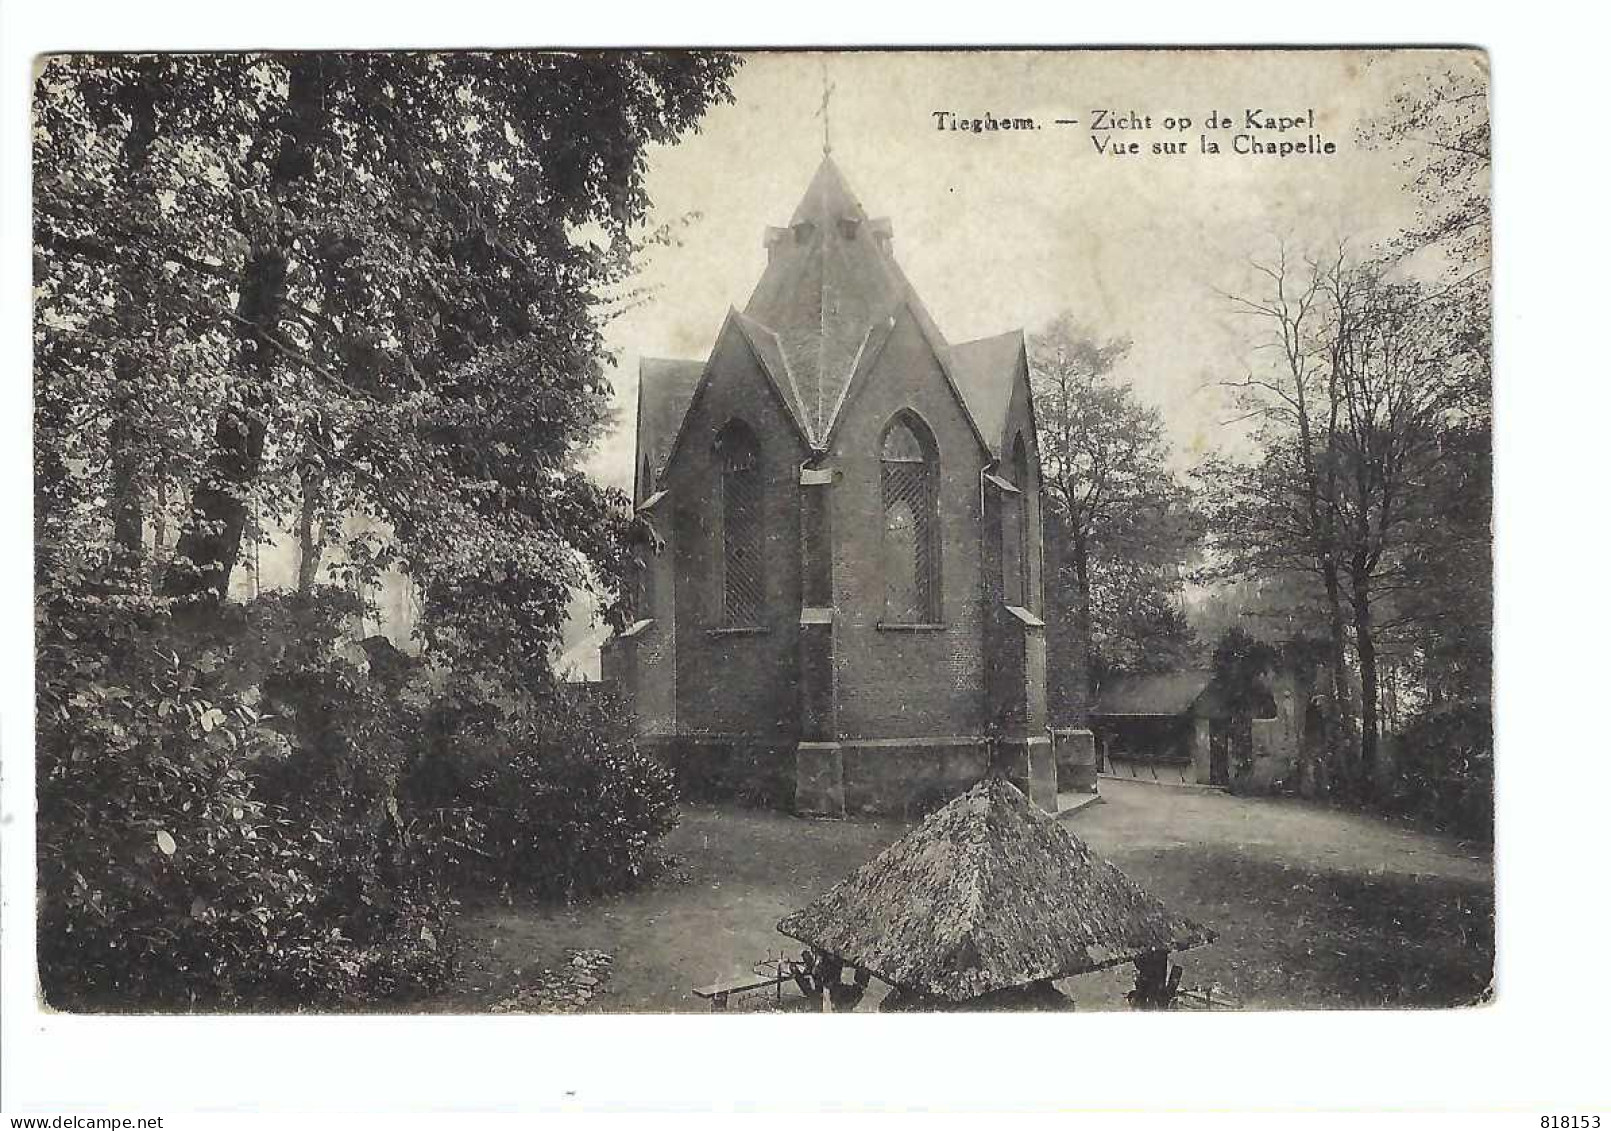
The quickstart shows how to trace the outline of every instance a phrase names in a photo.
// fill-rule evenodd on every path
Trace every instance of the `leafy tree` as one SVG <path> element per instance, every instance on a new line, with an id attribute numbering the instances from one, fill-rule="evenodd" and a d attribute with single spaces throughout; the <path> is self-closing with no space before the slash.
<path id="1" fill-rule="evenodd" d="M 1351 695 L 1347 686 L 1347 627 L 1338 550 L 1339 405 L 1335 375 L 1326 363 L 1324 336 L 1324 270 L 1316 260 L 1294 263 L 1283 242 L 1272 264 L 1252 264 L 1265 286 L 1260 294 L 1230 297 L 1233 308 L 1263 327 L 1256 339 L 1263 360 L 1232 385 L 1239 409 L 1259 423 L 1254 438 L 1259 454 L 1249 462 L 1210 456 L 1198 469 L 1205 486 L 1214 554 L 1211 568 L 1222 576 L 1307 576 L 1318 588 L 1327 628 L 1330 711 L 1324 712 L 1327 761 L 1338 766 L 1348 758 Z M 1329 766 L 1304 768 L 1324 779 Z"/>
<path id="2" fill-rule="evenodd" d="M 36 86 L 38 336 L 45 341 L 36 402 L 46 440 L 91 422 L 62 467 L 111 472 L 127 489 L 81 491 L 81 502 L 140 496 L 158 479 L 190 495 L 163 592 L 214 602 L 226 595 L 252 509 L 300 533 L 306 587 L 319 557 L 315 518 L 342 509 L 369 516 L 393 537 L 346 548 L 359 571 L 400 562 L 421 586 L 430 641 L 506 663 L 545 654 L 574 586 L 610 583 L 625 500 L 588 482 L 577 464 L 608 413 L 598 309 L 643 242 L 645 146 L 672 143 L 727 91 L 735 60 L 719 53 L 470 53 L 53 58 Z M 125 153 L 149 133 L 139 174 L 150 190 L 130 196 Z M 107 91 L 142 90 L 139 113 L 109 112 Z M 151 311 L 146 319 L 107 317 L 111 311 Z M 125 541 L 138 522 L 125 507 Z"/>
<path id="3" fill-rule="evenodd" d="M 288 625 L 270 600 L 249 610 L 233 607 L 206 633 L 178 630 L 173 621 L 112 595 L 53 585 L 41 590 L 38 619 L 38 794 L 39 954 L 42 991 L 54 1008 L 118 1010 L 241 1007 L 315 1007 L 429 991 L 450 974 L 452 955 L 440 897 L 412 877 L 383 874 L 391 856 L 383 823 L 364 818 L 383 811 L 383 779 L 407 747 L 375 739 L 399 721 L 395 705 L 381 702 L 353 664 L 322 649 L 350 610 L 331 602 Z M 296 706 L 262 690 L 276 669 L 342 686 L 341 732 L 363 749 L 341 765 L 299 741 Z M 262 787 L 277 775 L 297 783 L 289 798 Z"/>
<path id="4" fill-rule="evenodd" d="M 1171 575 L 1151 566 L 1121 559 L 1102 561 L 1092 596 L 1092 673 L 1097 684 L 1115 672 L 1140 674 L 1178 671 L 1196 662 L 1201 644 L 1182 606 L 1180 588 Z"/>
<path id="5" fill-rule="evenodd" d="M 1159 411 L 1139 401 L 1130 388 L 1113 381 L 1113 370 L 1131 348 L 1127 338 L 1101 339 L 1064 313 L 1030 339 L 1031 379 L 1039 428 L 1043 483 L 1048 506 L 1047 536 L 1055 568 L 1050 579 L 1055 624 L 1068 625 L 1066 646 L 1058 649 L 1052 668 L 1065 682 L 1059 693 L 1061 714 L 1080 714 L 1095 663 L 1137 671 L 1173 667 L 1191 646 L 1191 633 L 1177 606 L 1180 570 L 1198 536 L 1189 494 L 1168 467 L 1170 454 Z"/>
<path id="6" fill-rule="evenodd" d="M 1454 699 L 1486 700 L 1490 694 L 1492 641 L 1492 407 L 1490 266 L 1491 230 L 1491 145 L 1487 77 L 1482 61 L 1473 56 L 1398 92 L 1389 111 L 1361 126 L 1361 143 L 1390 150 L 1398 159 L 1419 206 L 1416 221 L 1395 243 L 1394 251 L 1437 282 L 1439 323 L 1457 402 L 1439 435 L 1439 455 L 1430 472 L 1427 508 L 1418 523 L 1421 535 L 1405 563 L 1406 585 L 1400 602 L 1411 639 L 1409 651 L 1431 704 Z"/>
<path id="7" fill-rule="evenodd" d="M 1294 264 L 1283 249 L 1273 263 L 1257 266 L 1265 281 L 1259 293 L 1233 299 L 1233 305 L 1263 322 L 1278 360 L 1234 383 L 1244 408 L 1260 422 L 1258 458 L 1242 464 L 1215 460 L 1206 465 L 1219 561 L 1241 577 L 1312 577 L 1329 627 L 1331 691 L 1341 730 L 1349 730 L 1348 646 L 1359 673 L 1357 736 L 1328 727 L 1327 750 L 1363 793 L 1373 785 L 1379 724 L 1379 670 L 1382 647 L 1410 655 L 1430 699 L 1487 695 L 1491 656 L 1491 323 L 1488 287 L 1490 143 L 1486 77 L 1479 59 L 1462 60 L 1398 91 L 1387 111 L 1362 126 L 1360 141 L 1395 151 L 1418 209 L 1415 221 L 1372 260 L 1337 253 Z"/>
<path id="8" fill-rule="evenodd" d="M 1474 55 L 1414 81 L 1395 92 L 1388 110 L 1361 124 L 1358 138 L 1364 145 L 1392 149 L 1404 171 L 1406 186 L 1420 204 L 1415 222 L 1395 240 L 1395 249 L 1409 255 L 1435 248 L 1450 271 L 1487 276 L 1491 238 L 1490 180 L 1491 142 L 1488 78 L 1484 62 Z"/>
<path id="9" fill-rule="evenodd" d="M 1331 696 L 1337 710 L 1354 699 L 1346 682 L 1350 645 L 1359 676 L 1357 745 L 1331 726 L 1327 745 L 1343 786 L 1369 797 L 1377 778 L 1380 729 L 1380 647 L 1407 623 L 1401 598 L 1415 589 L 1411 563 L 1432 561 L 1427 549 L 1438 501 L 1433 491 L 1448 429 L 1459 421 L 1469 394 L 1458 339 L 1448 334 L 1447 293 L 1405 277 L 1392 278 L 1380 263 L 1357 263 L 1342 252 L 1295 266 L 1283 255 L 1273 266 L 1258 268 L 1269 282 L 1266 295 L 1234 301 L 1269 326 L 1279 359 L 1233 384 L 1245 410 L 1259 420 L 1258 455 L 1250 462 L 1214 461 L 1206 465 L 1219 565 L 1242 576 L 1305 572 L 1319 584 L 1329 624 Z"/>
<path id="10" fill-rule="evenodd" d="M 710 53 L 515 53 L 53 57 L 35 84 L 35 431 L 41 967 L 52 1002 L 174 1005 L 315 1004 L 429 989 L 450 967 L 436 866 L 470 821 L 408 811 L 398 796 L 425 744 L 447 759 L 469 759 L 451 720 L 472 714 L 514 746 L 499 833 L 518 838 L 540 890 L 600 891 L 642 873 L 674 812 L 668 785 L 588 715 L 556 730 L 553 715 L 525 717 L 510 704 L 539 686 L 573 586 L 609 588 L 618 569 L 626 500 L 585 480 L 578 465 L 608 413 L 599 324 L 635 253 L 666 233 L 643 231 L 645 149 L 677 141 L 726 90 L 735 59 Z M 347 538 L 340 570 L 361 577 L 398 563 L 419 583 L 431 655 L 449 664 L 385 678 L 345 635 L 355 604 L 317 581 L 325 536 L 346 515 L 372 532 Z M 300 535 L 303 593 L 225 602 L 253 517 Z M 592 818 L 597 835 L 584 843 L 559 830 Z"/>

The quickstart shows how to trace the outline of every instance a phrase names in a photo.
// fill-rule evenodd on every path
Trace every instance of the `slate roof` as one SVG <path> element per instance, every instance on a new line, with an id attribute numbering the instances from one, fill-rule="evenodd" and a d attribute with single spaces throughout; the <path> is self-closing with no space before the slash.
<path id="1" fill-rule="evenodd" d="M 989 452 L 999 455 L 1022 342 L 1021 331 L 950 346 L 887 247 L 889 221 L 869 218 L 833 160 L 825 156 L 786 228 L 768 228 L 769 262 L 743 311 L 733 317 L 810 446 L 825 447 L 853 378 L 875 355 L 902 308 L 910 310 L 963 403 L 964 411 Z M 640 389 L 639 460 L 647 453 L 657 471 L 663 467 L 703 371 L 702 362 L 644 359 Z"/>
<path id="2" fill-rule="evenodd" d="M 1214 941 L 1215 932 L 1171 910 L 1088 847 L 1066 824 L 1034 807 L 1017 787 L 1001 778 L 988 778 L 943 807 L 813 903 L 779 921 L 777 930 L 908 991 L 961 1002 L 1013 987 L 1089 972 L 1132 960 L 1147 952 L 1183 950 Z"/>
<path id="3" fill-rule="evenodd" d="M 861 346 L 880 322 L 885 322 L 903 298 L 906 290 L 862 207 L 831 158 L 825 157 L 791 218 L 789 228 L 769 232 L 769 263 L 744 309 L 744 315 L 774 332 L 799 390 L 804 429 L 813 440 L 826 436 L 834 412 L 853 372 Z"/>
<path id="4" fill-rule="evenodd" d="M 1110 717 L 1178 716 L 1189 712 L 1204 718 L 1225 718 L 1231 715 L 1232 707 L 1210 671 L 1197 670 L 1153 675 L 1111 677 L 1101 686 L 1090 710 L 1091 715 Z M 1259 684 L 1250 689 L 1249 707 L 1254 718 L 1273 718 L 1277 716 L 1276 700 L 1267 687 Z"/>
<path id="5" fill-rule="evenodd" d="M 634 474 L 635 482 L 640 475 L 642 462 L 646 456 L 656 474 L 661 470 L 704 369 L 704 363 L 700 361 L 643 357 L 640 361 L 637 444 L 638 467 Z M 652 489 L 649 484 L 638 484 L 638 495 L 643 495 Z"/>
<path id="6" fill-rule="evenodd" d="M 952 368 L 958 387 L 992 453 L 1000 456 L 1006 438 L 1004 434 L 1018 365 L 1024 346 L 1022 331 L 1012 331 L 997 336 L 961 343 L 951 348 Z"/>

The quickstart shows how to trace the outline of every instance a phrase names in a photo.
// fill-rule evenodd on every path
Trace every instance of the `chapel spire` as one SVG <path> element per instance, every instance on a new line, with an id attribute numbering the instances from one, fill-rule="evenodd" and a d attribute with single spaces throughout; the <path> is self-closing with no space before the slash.
<path id="1" fill-rule="evenodd" d="M 782 357 L 785 373 L 777 377 L 797 400 L 804 430 L 814 443 L 824 439 L 857 365 L 875 332 L 887 327 L 896 308 L 908 298 L 908 286 L 889 250 L 891 229 L 887 220 L 871 220 L 831 156 L 825 153 L 786 227 L 767 229 L 768 265 L 743 312 L 745 318 L 765 331 Z"/>

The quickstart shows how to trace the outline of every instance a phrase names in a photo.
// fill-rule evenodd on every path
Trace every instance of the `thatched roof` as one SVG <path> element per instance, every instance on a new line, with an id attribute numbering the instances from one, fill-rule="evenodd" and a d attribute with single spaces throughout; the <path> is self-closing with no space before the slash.
<path id="1" fill-rule="evenodd" d="M 1102 683 L 1090 708 L 1092 715 L 1162 716 L 1183 714 L 1190 711 L 1212 682 L 1212 673 L 1205 671 L 1183 671 L 1169 673 L 1111 677 Z"/>
<path id="2" fill-rule="evenodd" d="M 1147 952 L 1182 950 L 1213 941 L 1213 931 L 1171 911 L 1092 850 L 1063 823 L 1035 808 L 1013 784 L 991 777 L 949 803 L 811 905 L 780 920 L 777 930 L 909 991 L 959 1002 L 1013 986 L 1085 973 L 1131 960 Z"/>
<path id="3" fill-rule="evenodd" d="M 1212 672 L 1200 669 L 1168 673 L 1112 676 L 1101 685 L 1088 711 L 1093 717 L 1105 719 L 1182 716 L 1189 714 L 1200 718 L 1221 719 L 1232 716 L 1231 704 Z M 1251 705 L 1253 717 L 1272 718 L 1276 715 L 1274 698 L 1265 687 L 1254 687 Z"/>

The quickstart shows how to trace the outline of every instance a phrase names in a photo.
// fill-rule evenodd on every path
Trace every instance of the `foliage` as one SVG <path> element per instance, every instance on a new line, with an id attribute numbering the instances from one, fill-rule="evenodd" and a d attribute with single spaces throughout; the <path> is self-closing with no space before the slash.
<path id="1" fill-rule="evenodd" d="M 1058 568 L 1050 574 L 1048 601 L 1059 614 L 1053 619 L 1071 624 L 1074 654 L 1065 660 L 1088 685 L 1091 674 L 1109 668 L 1132 671 L 1163 670 L 1179 666 L 1196 644 L 1179 608 L 1181 569 L 1200 536 L 1189 493 L 1169 468 L 1170 455 L 1159 410 L 1140 401 L 1131 388 L 1114 380 L 1113 372 L 1131 348 L 1127 338 L 1102 339 L 1064 313 L 1030 339 L 1031 380 L 1039 432 L 1041 478 L 1048 507 L 1047 533 Z"/>
<path id="2" fill-rule="evenodd" d="M 1181 604 L 1180 584 L 1130 560 L 1110 558 L 1096 569 L 1091 601 L 1092 672 L 1098 683 L 1115 673 L 1144 674 L 1179 671 L 1196 663 L 1202 645 Z M 1068 586 L 1068 577 L 1059 577 L 1059 585 Z"/>
<path id="3" fill-rule="evenodd" d="M 1251 715 L 1260 700 L 1260 681 L 1268 675 L 1276 659 L 1276 650 L 1239 627 L 1232 627 L 1224 632 L 1215 644 L 1212 661 L 1216 684 L 1225 697 L 1227 707 L 1234 713 Z"/>
<path id="4" fill-rule="evenodd" d="M 1215 644 L 1212 657 L 1214 684 L 1223 698 L 1230 717 L 1230 752 L 1233 774 L 1239 776 L 1251 766 L 1253 758 L 1251 723 L 1266 696 L 1262 681 L 1270 672 L 1278 655 L 1271 645 L 1254 637 L 1242 628 L 1234 626 L 1225 631 Z"/>
<path id="5" fill-rule="evenodd" d="M 56 57 L 36 83 L 36 418 L 53 479 L 74 478 L 77 501 L 116 518 L 119 543 L 138 557 L 145 513 L 156 527 L 183 526 L 161 580 L 169 594 L 226 595 L 248 516 L 289 529 L 293 510 L 313 561 L 337 514 L 362 513 L 390 534 L 360 560 L 367 571 L 400 562 L 424 593 L 423 630 L 433 646 L 507 668 L 546 654 L 574 587 L 613 585 L 626 500 L 587 481 L 577 466 L 608 412 L 599 319 L 637 251 L 670 235 L 643 231 L 645 146 L 672 143 L 727 93 L 735 59 L 716 53 L 454 52 Z"/>
<path id="6" fill-rule="evenodd" d="M 1307 574 L 1323 597 L 1332 649 L 1333 701 L 1344 705 L 1351 697 L 1341 680 L 1349 667 L 1349 644 L 1359 674 L 1357 747 L 1332 728 L 1327 745 L 1339 785 L 1369 794 L 1378 764 L 1382 652 L 1402 643 L 1410 626 L 1428 627 L 1427 566 L 1435 561 L 1442 463 L 1450 435 L 1479 424 L 1486 411 L 1467 342 L 1451 328 L 1450 305 L 1464 305 L 1467 297 L 1392 271 L 1387 264 L 1354 261 L 1343 248 L 1331 256 L 1294 261 L 1283 248 L 1272 264 L 1255 266 L 1266 283 L 1258 296 L 1234 298 L 1234 306 L 1266 327 L 1276 360 L 1232 383 L 1242 409 L 1259 422 L 1254 459 L 1209 461 L 1200 469 L 1213 528 L 1216 565 L 1234 577 Z"/>
<path id="7" fill-rule="evenodd" d="M 489 884 L 568 901 L 626 888 L 656 869 L 658 840 L 674 825 L 678 809 L 668 770 L 633 747 L 618 701 L 562 685 L 524 694 L 484 675 L 444 673 L 402 655 L 380 639 L 358 643 L 341 634 L 354 615 L 350 596 L 334 589 L 311 597 L 276 593 L 194 623 L 173 616 L 160 598 L 141 605 L 111 597 L 42 592 L 40 607 L 40 799 L 41 963 L 48 1000 L 67 1008 L 337 1007 L 429 993 L 454 969 L 449 890 Z"/>
<path id="8" fill-rule="evenodd" d="M 1419 517 L 1417 535 L 1402 557 L 1403 588 L 1395 603 L 1403 623 L 1397 633 L 1415 679 L 1433 703 L 1466 699 L 1486 700 L 1491 696 L 1493 653 L 1493 483 L 1491 429 L 1485 420 L 1450 426 L 1440 435 L 1440 456 L 1427 475 L 1425 512 Z"/>
<path id="9" fill-rule="evenodd" d="M 1434 248 L 1456 269 L 1486 275 L 1491 235 L 1490 183 L 1491 141 L 1488 78 L 1483 61 L 1470 57 L 1396 91 L 1388 111 L 1360 125 L 1359 139 L 1364 145 L 1391 149 L 1405 173 L 1406 186 L 1420 204 L 1416 220 L 1396 243 L 1397 248 L 1410 254 Z"/>
<path id="10" fill-rule="evenodd" d="M 642 871 L 671 812 L 654 767 L 606 742 L 601 713 L 510 713 L 553 679 L 545 661 L 575 589 L 613 590 L 626 548 L 627 500 L 586 480 L 579 466 L 609 414 L 601 329 L 636 254 L 672 235 L 644 229 L 646 148 L 676 143 L 727 90 L 737 59 L 717 52 L 463 52 L 51 57 L 34 84 L 35 454 L 39 697 L 41 964 L 51 1001 L 97 1007 L 335 1004 L 428 990 L 451 969 L 452 941 L 433 862 L 449 849 L 399 797 L 424 758 L 420 736 L 444 716 L 475 716 L 488 735 L 485 775 L 466 796 L 519 865 L 510 877 L 545 891 L 600 891 Z M 428 670 L 343 636 L 355 609 L 323 576 L 349 586 L 399 565 L 419 588 Z M 257 526 L 296 530 L 303 553 L 299 594 L 226 601 L 242 545 Z M 340 535 L 345 518 L 362 519 L 363 535 Z M 317 568 L 338 536 L 341 559 Z"/>
<path id="11" fill-rule="evenodd" d="M 1391 802 L 1402 811 L 1467 836 L 1491 841 L 1493 834 L 1493 737 L 1491 704 L 1483 699 L 1439 705 L 1415 717 L 1398 737 L 1396 793 Z"/>
<path id="12" fill-rule="evenodd" d="M 160 607 L 137 607 L 110 597 L 47 589 L 39 602 L 39 798 L 40 966 L 46 999 L 59 1008 L 318 1006 L 428 991 L 450 973 L 452 957 L 440 899 L 421 886 L 378 874 L 386 849 L 383 830 L 319 803 L 317 785 L 280 800 L 262 788 L 265 766 L 298 779 L 308 761 L 247 672 L 262 662 L 246 649 L 180 629 Z M 326 665 L 335 672 L 351 667 L 337 658 Z"/>
<path id="13" fill-rule="evenodd" d="M 655 870 L 657 841 L 676 825 L 677 799 L 669 769 L 638 751 L 624 722 L 626 715 L 615 697 L 588 686 L 558 687 L 493 714 L 459 711 L 459 721 L 430 758 L 421 761 L 404 792 L 412 818 L 408 832 L 431 873 L 449 881 L 510 886 L 544 897 L 569 901 L 627 888 Z"/>

